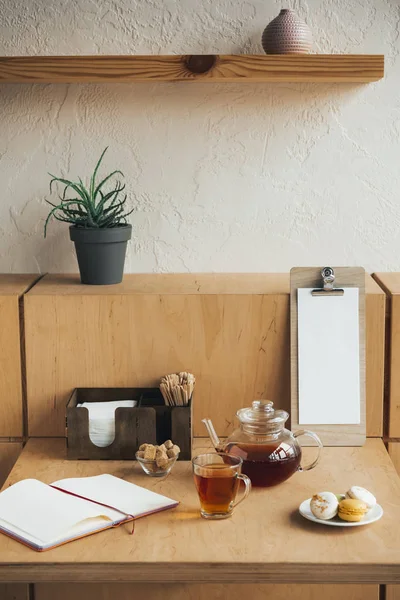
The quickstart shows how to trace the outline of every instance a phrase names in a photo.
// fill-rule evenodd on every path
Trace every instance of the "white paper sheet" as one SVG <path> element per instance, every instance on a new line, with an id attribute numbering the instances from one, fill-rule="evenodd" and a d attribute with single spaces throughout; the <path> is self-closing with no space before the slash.
<path id="1" fill-rule="evenodd" d="M 59 491 L 39 481 L 32 479 L 26 479 L 17 483 L 3 491 L 0 495 L 0 519 L 45 542 L 51 542 L 63 535 L 79 523 L 87 519 L 103 516 L 112 522 L 126 518 L 119 511 L 96 505 L 92 502 Z"/>
<path id="2" fill-rule="evenodd" d="M 108 506 L 113 506 L 118 510 L 129 515 L 136 517 L 179 504 L 176 501 L 121 479 L 108 474 L 91 477 L 65 479 L 53 483 L 54 486 L 95 501 Z"/>
<path id="3" fill-rule="evenodd" d="M 311 296 L 312 288 L 298 288 L 298 377 L 299 399 L 299 424 L 360 424 L 360 373 L 359 350 L 359 299 L 358 288 L 344 288 L 344 296 Z"/>

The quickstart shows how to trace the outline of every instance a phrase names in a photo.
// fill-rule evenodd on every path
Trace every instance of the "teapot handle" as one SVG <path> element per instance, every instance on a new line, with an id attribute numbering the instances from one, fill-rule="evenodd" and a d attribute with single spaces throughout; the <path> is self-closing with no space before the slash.
<path id="1" fill-rule="evenodd" d="M 303 435 L 310 437 L 316 441 L 318 448 L 318 454 L 316 459 L 311 463 L 305 466 L 300 465 L 299 470 L 303 471 L 307 471 L 313 469 L 318 463 L 320 459 L 323 445 L 319 437 L 314 433 L 308 430 L 299 430 L 293 433 L 293 435 L 296 438 Z"/>

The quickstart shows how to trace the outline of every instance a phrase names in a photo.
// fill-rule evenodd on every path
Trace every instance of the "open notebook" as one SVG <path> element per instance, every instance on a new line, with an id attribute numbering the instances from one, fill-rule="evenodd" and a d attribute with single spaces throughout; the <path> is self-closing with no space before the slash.
<path id="1" fill-rule="evenodd" d="M 34 479 L 22 480 L 0 493 L 0 531 L 38 551 L 44 551 L 85 536 L 113 527 L 140 517 L 177 506 L 178 502 L 108 474 L 91 477 L 64 479 L 48 485 Z"/>

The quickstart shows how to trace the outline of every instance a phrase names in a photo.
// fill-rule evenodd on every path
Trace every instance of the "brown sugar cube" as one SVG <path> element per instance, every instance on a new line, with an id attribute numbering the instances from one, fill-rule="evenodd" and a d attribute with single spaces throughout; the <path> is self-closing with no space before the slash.
<path id="1" fill-rule="evenodd" d="M 165 445 L 166 444 L 162 444 L 156 447 L 158 452 L 159 451 L 166 453 L 167 449 Z"/>
<path id="2" fill-rule="evenodd" d="M 166 450 L 164 451 L 157 448 L 156 453 L 156 461 L 168 460 Z"/>
<path id="3" fill-rule="evenodd" d="M 146 467 L 151 473 L 157 472 L 157 466 L 155 461 L 151 463 L 148 463 L 146 466 Z"/>
<path id="4" fill-rule="evenodd" d="M 139 447 L 139 451 L 145 451 L 147 447 L 148 446 L 150 445 L 146 443 L 142 444 Z"/>
<path id="5" fill-rule="evenodd" d="M 169 461 L 167 456 L 165 452 L 161 452 L 156 458 L 156 461 L 157 467 L 162 468 L 168 467 L 167 466 Z"/>
<path id="6" fill-rule="evenodd" d="M 144 458 L 144 451 L 138 451 L 137 453 L 137 457 L 140 458 Z"/>
<path id="7" fill-rule="evenodd" d="M 144 451 L 144 459 L 149 460 L 154 460 L 156 456 L 156 447 L 152 445 L 147 445 L 146 449 Z"/>
<path id="8" fill-rule="evenodd" d="M 173 447 L 167 451 L 167 456 L 170 458 L 177 457 L 180 451 L 180 450 L 179 446 L 175 445 L 173 445 Z"/>
<path id="9" fill-rule="evenodd" d="M 165 441 L 163 445 L 164 445 L 167 450 L 171 449 L 173 446 L 174 445 L 172 441 L 170 440 L 166 440 L 168 441 Z"/>

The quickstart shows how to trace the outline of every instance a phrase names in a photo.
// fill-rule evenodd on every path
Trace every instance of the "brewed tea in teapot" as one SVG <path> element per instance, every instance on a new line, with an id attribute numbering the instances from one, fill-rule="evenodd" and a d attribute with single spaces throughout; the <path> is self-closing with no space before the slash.
<path id="1" fill-rule="evenodd" d="M 290 415 L 284 410 L 274 410 L 272 402 L 263 400 L 255 400 L 250 407 L 241 409 L 236 414 L 240 422 L 240 427 L 231 434 L 225 443 L 221 443 L 217 436 L 211 421 L 207 419 L 203 419 L 211 439 L 217 451 L 241 457 L 243 461 L 242 472 L 250 478 L 253 486 L 268 487 L 276 485 L 288 479 L 297 471 L 309 470 L 315 467 L 319 460 L 322 447 L 322 443 L 317 435 L 310 431 L 302 430 L 293 433 L 283 427 Z M 301 466 L 302 451 L 297 439 L 300 435 L 307 435 L 315 440 L 318 446 L 318 455 L 315 461 L 307 466 Z"/>

